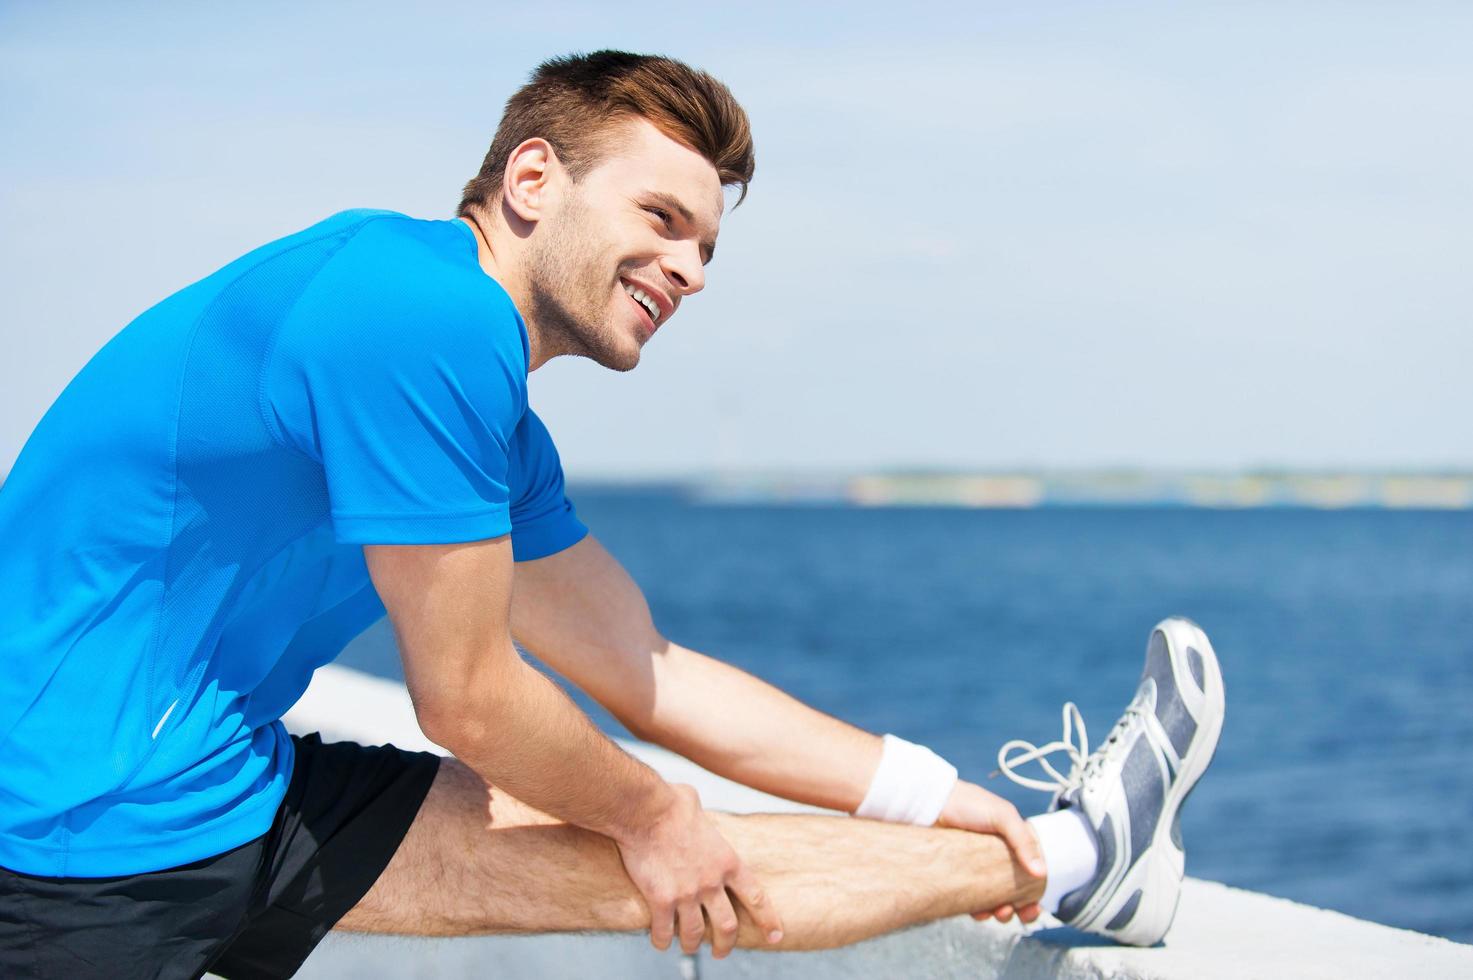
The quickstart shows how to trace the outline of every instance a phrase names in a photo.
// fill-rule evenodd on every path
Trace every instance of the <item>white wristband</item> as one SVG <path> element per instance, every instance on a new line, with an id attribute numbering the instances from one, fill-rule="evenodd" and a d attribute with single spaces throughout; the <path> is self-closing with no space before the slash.
<path id="1" fill-rule="evenodd" d="M 854 812 L 855 816 L 921 826 L 932 826 L 940 816 L 958 779 L 957 769 L 930 749 L 909 742 L 887 733 L 883 738 L 882 756 L 865 798 Z"/>

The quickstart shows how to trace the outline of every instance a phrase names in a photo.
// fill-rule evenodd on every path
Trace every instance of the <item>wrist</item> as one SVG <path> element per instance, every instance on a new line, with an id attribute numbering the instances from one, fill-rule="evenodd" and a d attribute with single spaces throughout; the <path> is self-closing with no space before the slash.
<path id="1" fill-rule="evenodd" d="M 966 795 L 961 790 L 963 786 L 975 786 L 958 779 L 949 793 L 937 819 L 937 825 L 947 827 L 958 827 L 958 809 L 963 806 L 964 801 L 958 798 Z"/>
<path id="2" fill-rule="evenodd" d="M 859 817 L 924 826 L 934 825 L 941 815 L 958 781 L 957 769 L 930 749 L 888 734 L 883 737 L 882 754 L 868 791 L 854 814 Z"/>
<path id="3" fill-rule="evenodd" d="M 593 828 L 620 843 L 627 843 L 648 838 L 679 808 L 681 800 L 675 788 L 645 766 L 645 771 L 649 778 L 626 797 L 631 802 L 610 823 L 605 829 Z"/>

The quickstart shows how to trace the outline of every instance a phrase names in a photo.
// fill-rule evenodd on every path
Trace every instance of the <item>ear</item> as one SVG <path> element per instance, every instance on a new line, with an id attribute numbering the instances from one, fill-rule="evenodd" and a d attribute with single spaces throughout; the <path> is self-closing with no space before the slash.
<path id="1" fill-rule="evenodd" d="M 502 193 L 503 200 L 523 221 L 536 222 L 544 215 L 549 189 L 561 175 L 562 167 L 551 144 L 541 138 L 531 138 L 518 145 L 509 156 L 504 174 Z"/>

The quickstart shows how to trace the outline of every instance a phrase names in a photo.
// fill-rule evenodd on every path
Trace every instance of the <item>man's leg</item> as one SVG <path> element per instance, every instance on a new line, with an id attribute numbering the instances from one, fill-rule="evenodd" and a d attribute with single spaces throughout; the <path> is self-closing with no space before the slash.
<path id="1" fill-rule="evenodd" d="M 383 874 L 336 928 L 349 931 L 443 936 L 500 933 L 645 930 L 650 925 L 645 903 L 625 873 L 615 843 L 607 837 L 556 821 L 497 790 L 488 795 L 484 783 L 461 763 L 446 759 L 411 828 Z M 799 815 L 716 815 L 721 832 L 761 880 L 785 927 L 780 949 L 817 949 L 842 945 L 936 918 L 1038 900 L 1045 885 L 1016 865 L 1001 839 L 965 831 L 917 828 L 849 818 Z M 739 946 L 771 948 L 741 908 Z"/>

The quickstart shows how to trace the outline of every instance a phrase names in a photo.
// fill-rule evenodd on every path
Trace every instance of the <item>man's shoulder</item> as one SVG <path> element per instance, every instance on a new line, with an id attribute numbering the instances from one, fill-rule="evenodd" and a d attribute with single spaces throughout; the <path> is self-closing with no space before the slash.
<path id="1" fill-rule="evenodd" d="M 406 346 L 425 353 L 461 350 L 483 357 L 488 346 L 505 349 L 502 353 L 512 361 L 526 361 L 525 327 L 510 297 L 479 265 L 473 233 L 459 220 L 422 220 L 391 211 L 356 210 L 335 215 L 306 232 L 344 237 L 300 300 L 291 318 L 301 329 L 293 331 L 314 346 L 321 343 L 363 350 L 381 346 L 407 354 Z"/>
<path id="2" fill-rule="evenodd" d="M 355 209 L 338 212 L 295 233 L 279 238 L 241 257 L 233 266 L 266 264 L 306 248 L 325 253 L 324 271 L 329 267 L 357 280 L 353 283 L 360 291 L 413 291 L 425 296 L 442 295 L 446 289 L 483 293 L 488 285 L 496 294 L 502 291 L 479 267 L 474 236 L 461 220 L 418 219 L 395 211 L 376 209 Z"/>
<path id="3" fill-rule="evenodd" d="M 337 213 L 305 230 L 302 234 L 342 235 L 340 257 L 369 267 L 380 265 L 390 274 L 389 281 L 406 280 L 410 277 L 396 274 L 407 264 L 416 272 L 455 276 L 478 270 L 474 237 L 461 221 L 416 218 L 394 211 L 370 209 L 357 209 Z"/>
<path id="4" fill-rule="evenodd" d="M 478 261 L 475 237 L 460 220 L 421 220 L 393 212 L 361 211 L 334 216 L 354 228 L 351 240 L 344 243 L 325 274 L 353 295 L 361 296 L 387 310 L 402 312 L 424 322 L 431 314 L 451 324 L 465 321 L 475 325 L 509 321 L 515 330 L 519 325 L 519 315 L 502 287 L 484 272 Z M 351 295 L 340 295 L 339 300 L 351 304 Z"/>

